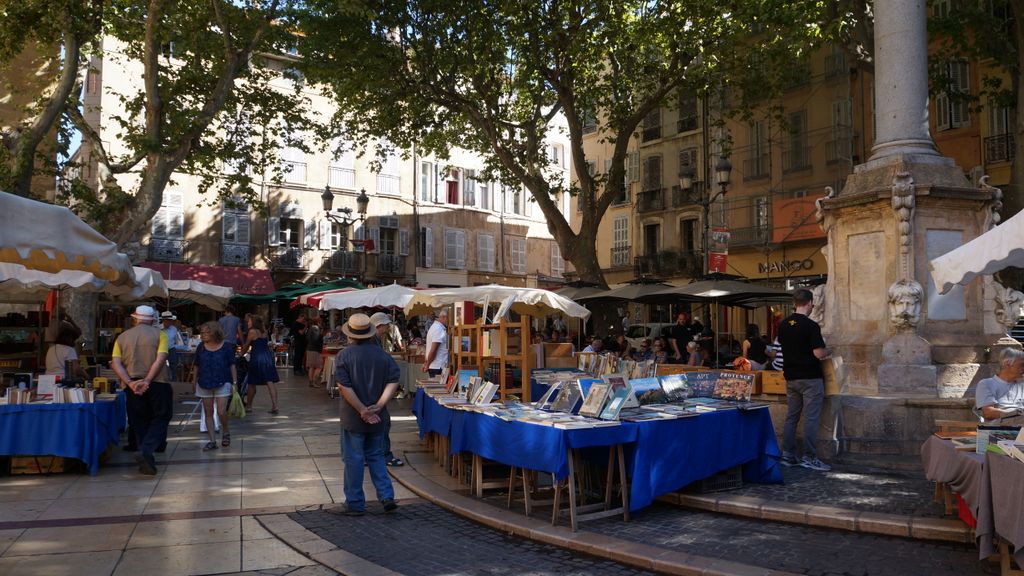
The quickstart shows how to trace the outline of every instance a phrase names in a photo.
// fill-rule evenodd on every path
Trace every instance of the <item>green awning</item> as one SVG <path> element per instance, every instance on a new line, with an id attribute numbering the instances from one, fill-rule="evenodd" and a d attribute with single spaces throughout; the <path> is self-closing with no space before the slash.
<path id="1" fill-rule="evenodd" d="M 335 281 L 305 284 L 301 283 L 293 283 L 282 287 L 271 293 L 262 295 L 239 295 L 231 300 L 231 304 L 263 304 L 278 301 L 290 301 L 304 294 L 326 290 L 346 288 L 362 289 L 366 287 L 354 279 L 340 279 Z"/>

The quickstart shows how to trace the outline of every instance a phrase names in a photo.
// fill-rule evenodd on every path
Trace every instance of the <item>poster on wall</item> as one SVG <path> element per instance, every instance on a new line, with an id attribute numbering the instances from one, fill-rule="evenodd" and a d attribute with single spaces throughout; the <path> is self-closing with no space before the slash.
<path id="1" fill-rule="evenodd" d="M 725 273 L 727 268 L 728 258 L 728 249 L 730 238 L 730 232 L 728 228 L 720 227 L 712 229 L 708 241 L 708 250 L 709 254 L 708 265 L 708 273 Z"/>

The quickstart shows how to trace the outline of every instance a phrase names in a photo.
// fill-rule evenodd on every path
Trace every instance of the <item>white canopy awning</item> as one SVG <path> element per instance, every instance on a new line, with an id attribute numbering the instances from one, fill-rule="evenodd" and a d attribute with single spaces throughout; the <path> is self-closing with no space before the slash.
<path id="1" fill-rule="evenodd" d="M 321 310 L 330 310 L 335 309 L 340 310 L 362 308 L 391 307 L 399 307 L 404 308 L 417 292 L 426 292 L 395 284 L 380 287 L 340 293 L 325 294 L 320 301 L 319 306 Z"/>
<path id="2" fill-rule="evenodd" d="M 119 285 L 132 285 L 134 281 L 132 266 L 127 256 L 118 252 L 115 244 L 84 222 L 70 210 L 64 207 L 45 203 L 0 191 L 0 262 L 21 265 L 27 269 L 53 274 L 59 274 L 66 271 L 82 271 L 90 273 L 99 280 Z"/>
<path id="3" fill-rule="evenodd" d="M 134 271 L 136 282 L 134 286 L 109 286 L 103 291 L 113 296 L 117 300 L 125 302 L 134 302 L 159 298 L 167 298 L 168 290 L 162 275 L 158 272 L 148 268 L 134 267 Z"/>
<path id="4" fill-rule="evenodd" d="M 234 294 L 233 289 L 193 280 L 165 280 L 170 298 L 188 299 L 217 311 L 222 311 Z"/>
<path id="5" fill-rule="evenodd" d="M 1024 267 L 1024 211 L 971 241 L 929 262 L 929 266 L 934 282 L 943 295 L 957 285 L 966 285 L 977 276 L 994 274 L 1007 267 Z"/>
<path id="6" fill-rule="evenodd" d="M 22 265 L 9 263 L 0 263 L 0 298 L 12 299 L 43 300 L 51 289 L 71 288 L 89 292 L 102 292 L 110 283 L 100 279 L 90 272 L 78 270 L 67 270 L 56 273 L 51 273 L 28 269 Z"/>
<path id="7" fill-rule="evenodd" d="M 406 313 L 410 314 L 460 302 L 469 301 L 480 304 L 503 304 L 504 309 L 510 308 L 517 313 L 538 316 L 554 313 L 560 313 L 573 317 L 586 319 L 590 315 L 590 311 L 572 301 L 547 290 L 532 288 L 517 288 L 491 284 L 484 286 L 417 291 L 405 308 Z"/>

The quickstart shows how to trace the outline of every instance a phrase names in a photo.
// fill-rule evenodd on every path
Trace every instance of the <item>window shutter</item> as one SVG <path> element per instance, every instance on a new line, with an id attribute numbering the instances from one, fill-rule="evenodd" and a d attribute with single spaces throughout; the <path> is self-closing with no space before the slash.
<path id="1" fill-rule="evenodd" d="M 461 230 L 458 230 L 455 236 L 456 240 L 456 264 L 458 269 L 463 269 L 466 267 L 465 248 L 465 232 Z"/>
<path id="2" fill-rule="evenodd" d="M 250 244 L 250 223 L 248 210 L 245 212 L 240 212 L 235 214 L 236 225 L 237 229 L 236 240 L 237 243 L 246 245 Z"/>
<path id="3" fill-rule="evenodd" d="M 327 250 L 331 248 L 331 239 L 332 225 L 331 221 L 325 218 L 319 221 L 319 248 L 323 250 Z"/>
<path id="4" fill-rule="evenodd" d="M 433 267 L 433 236 L 431 228 L 424 228 L 424 266 L 428 268 Z"/>
<path id="5" fill-rule="evenodd" d="M 361 222 L 355 229 L 353 233 L 352 238 L 358 240 L 364 240 L 365 228 Z M 365 248 L 361 245 L 357 245 L 359 246 L 354 246 L 353 250 L 357 252 L 363 252 Z"/>
<path id="6" fill-rule="evenodd" d="M 223 211 L 222 214 L 222 241 L 234 243 L 237 242 L 238 234 L 237 223 L 238 219 L 236 213 Z"/>
<path id="7" fill-rule="evenodd" d="M 152 223 L 151 234 L 154 238 L 167 238 L 167 231 L 168 209 L 162 206 L 155 215 Z"/>
<path id="8" fill-rule="evenodd" d="M 409 252 L 410 237 L 409 230 L 403 229 L 399 231 L 399 255 L 404 256 L 408 256 Z"/>
<path id="9" fill-rule="evenodd" d="M 317 235 L 317 223 L 313 220 L 308 220 L 303 222 L 303 240 L 302 244 L 304 249 L 311 249 L 315 247 Z"/>
<path id="10" fill-rule="evenodd" d="M 369 236 L 368 240 L 372 242 L 372 246 L 368 251 L 372 253 L 380 252 L 380 227 L 369 227 Z"/>
<path id="11" fill-rule="evenodd" d="M 640 164 L 638 152 L 627 153 L 625 172 L 625 180 L 627 184 L 638 181 L 639 179 L 639 171 Z"/>
<path id="12" fill-rule="evenodd" d="M 564 271 L 564 264 L 560 254 L 560 248 L 556 241 L 551 243 L 551 272 L 552 276 L 559 277 L 563 275 Z"/>
<path id="13" fill-rule="evenodd" d="M 456 256 L 456 247 L 455 230 L 445 230 L 444 234 L 445 238 L 444 256 L 446 268 L 455 268 L 457 259 Z"/>
<path id="14" fill-rule="evenodd" d="M 950 129 L 950 104 L 948 96 L 944 93 L 940 93 L 935 96 L 936 122 L 936 127 L 937 131 L 941 131 Z"/>
<path id="15" fill-rule="evenodd" d="M 967 96 L 970 92 L 969 79 L 970 81 L 968 63 L 961 61 L 956 61 L 951 63 L 950 68 L 951 82 L 958 94 Z M 960 100 L 954 103 L 950 102 L 951 110 L 950 119 L 951 127 L 955 128 L 969 126 L 969 111 L 968 102 Z"/>
<path id="16" fill-rule="evenodd" d="M 280 218 L 276 217 L 269 217 L 267 221 L 268 246 L 280 246 Z"/>

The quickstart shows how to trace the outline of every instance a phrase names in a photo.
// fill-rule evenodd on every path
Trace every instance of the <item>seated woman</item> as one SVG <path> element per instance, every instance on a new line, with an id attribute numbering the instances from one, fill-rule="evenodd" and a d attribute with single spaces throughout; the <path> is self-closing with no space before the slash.
<path id="1" fill-rule="evenodd" d="M 668 362 L 668 352 L 664 338 L 658 337 L 652 341 L 652 357 L 656 364 L 663 364 Z"/>
<path id="2" fill-rule="evenodd" d="M 79 330 L 72 325 L 63 325 L 59 331 L 54 343 L 47 352 L 45 362 L 46 369 L 45 374 L 65 377 L 65 367 L 67 362 L 71 361 L 71 372 L 68 376 L 86 379 L 90 378 L 87 372 L 80 364 L 78 355 L 75 349 L 75 342 L 80 335 Z"/>
<path id="3" fill-rule="evenodd" d="M 689 355 L 689 359 L 686 365 L 693 366 L 704 366 L 703 349 L 696 341 L 687 342 L 687 351 Z"/>
<path id="4" fill-rule="evenodd" d="M 767 352 L 767 344 L 761 337 L 759 328 L 757 324 L 747 324 L 746 337 L 742 344 L 742 356 L 750 362 L 751 370 L 764 370 L 768 364 L 769 358 Z"/>

